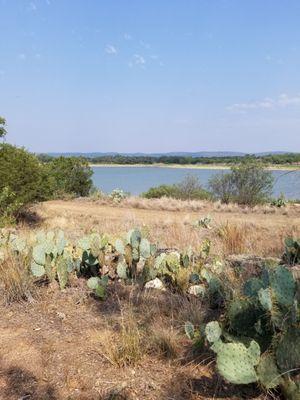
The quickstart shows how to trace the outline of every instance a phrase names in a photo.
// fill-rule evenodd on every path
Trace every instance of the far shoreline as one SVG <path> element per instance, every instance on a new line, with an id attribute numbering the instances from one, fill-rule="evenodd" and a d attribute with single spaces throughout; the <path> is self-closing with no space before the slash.
<path id="1" fill-rule="evenodd" d="M 165 164 L 161 163 L 149 164 L 111 164 L 107 163 L 103 164 L 96 164 L 90 163 L 89 166 L 93 168 L 97 168 L 101 167 L 108 168 L 123 168 L 127 167 L 136 168 L 163 168 L 186 169 L 201 169 L 205 170 L 209 169 L 214 170 L 228 170 L 232 167 L 230 165 L 222 164 L 200 164 L 196 165 L 184 164 Z M 273 165 L 266 167 L 266 170 L 277 171 L 300 171 L 300 165 Z"/>

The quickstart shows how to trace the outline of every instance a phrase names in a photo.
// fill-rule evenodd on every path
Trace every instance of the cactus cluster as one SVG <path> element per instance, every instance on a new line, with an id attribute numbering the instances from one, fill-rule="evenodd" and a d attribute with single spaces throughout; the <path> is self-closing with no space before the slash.
<path id="1" fill-rule="evenodd" d="M 211 345 L 211 349 L 217 354 L 217 370 L 228 381 L 235 384 L 247 384 L 253 382 L 258 382 L 268 390 L 280 386 L 287 399 L 295 400 L 300 398 L 300 392 L 298 384 L 293 381 L 293 376 L 300 371 L 300 315 L 297 296 L 297 284 L 288 268 L 283 266 L 265 268 L 260 277 L 256 277 L 246 281 L 240 294 L 236 294 L 225 306 L 225 314 L 222 319 L 222 323 L 212 321 L 206 325 L 205 334 L 207 340 Z"/>
<path id="2" fill-rule="evenodd" d="M 31 272 L 36 277 L 46 276 L 50 282 L 57 279 L 61 289 L 64 289 L 68 282 L 69 273 L 73 271 L 74 267 L 73 259 L 71 250 L 67 246 L 66 240 L 62 231 L 58 231 L 57 233 L 51 231 L 47 233 L 43 232 L 39 232 L 36 237 L 36 242 L 32 249 L 32 253 Z"/>
<path id="3" fill-rule="evenodd" d="M 300 263 L 300 238 L 296 239 L 292 238 L 293 237 L 289 237 L 285 239 L 285 252 L 283 256 L 283 258 L 284 262 L 290 265 L 292 265 Z"/>

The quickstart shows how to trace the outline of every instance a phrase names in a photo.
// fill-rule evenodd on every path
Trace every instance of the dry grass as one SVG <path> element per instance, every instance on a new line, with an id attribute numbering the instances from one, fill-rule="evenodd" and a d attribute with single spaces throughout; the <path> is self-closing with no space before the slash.
<path id="1" fill-rule="evenodd" d="M 267 206 L 254 207 L 254 209 L 242 208 L 236 205 L 224 205 L 217 203 L 195 202 L 201 211 L 192 211 L 193 202 L 186 202 L 178 200 L 152 199 L 128 198 L 118 206 L 100 203 L 88 200 L 54 201 L 44 203 L 33 208 L 41 217 L 43 221 L 39 228 L 50 229 L 59 228 L 63 229 L 71 240 L 76 240 L 83 235 L 95 231 L 118 236 L 135 226 L 141 228 L 151 241 L 157 243 L 163 248 L 173 248 L 186 249 L 191 247 L 197 251 L 206 237 L 212 241 L 212 250 L 216 255 L 223 256 L 237 252 L 265 256 L 280 256 L 283 251 L 283 239 L 289 235 L 300 236 L 300 207 L 290 204 L 285 210 Z M 208 215 L 212 216 L 212 230 L 194 227 L 194 222 Z M 176 211 L 168 211 L 160 209 L 172 205 Z M 224 231 L 225 235 L 219 235 L 220 229 Z M 21 232 L 27 233 L 25 228 L 20 228 Z"/>
<path id="2" fill-rule="evenodd" d="M 144 333 L 138 323 L 137 318 L 130 307 L 122 310 L 115 333 L 107 331 L 102 335 L 100 344 L 103 356 L 113 365 L 119 367 L 131 366 L 134 365 L 140 361 L 144 353 L 143 342 Z"/>
<path id="3" fill-rule="evenodd" d="M 2 298 L 6 304 L 16 301 L 21 301 L 26 299 L 31 300 L 34 293 L 35 289 L 31 275 L 30 275 L 26 261 L 23 257 L 16 255 L 11 252 L 7 250 L 4 255 L 4 259 L 0 263 L 0 293 L 2 294 Z"/>
<path id="4" fill-rule="evenodd" d="M 241 254 L 246 252 L 247 250 L 246 244 L 248 232 L 247 231 L 247 225 L 243 224 L 239 225 L 227 223 L 220 226 L 219 231 L 219 235 L 222 241 L 224 248 L 224 254 Z"/>
<path id="5" fill-rule="evenodd" d="M 163 326 L 166 324 L 158 323 L 153 326 L 148 336 L 148 351 L 156 355 L 158 355 L 167 359 L 173 359 L 177 358 L 180 353 L 180 339 L 182 339 L 177 331 L 174 327 L 170 326 Z"/>

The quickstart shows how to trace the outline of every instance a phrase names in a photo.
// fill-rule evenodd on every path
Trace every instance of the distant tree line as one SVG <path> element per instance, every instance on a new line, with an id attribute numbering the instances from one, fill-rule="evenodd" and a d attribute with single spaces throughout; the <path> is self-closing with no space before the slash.
<path id="1" fill-rule="evenodd" d="M 238 164 L 243 160 L 259 160 L 267 164 L 272 165 L 289 164 L 291 165 L 296 164 L 300 164 L 300 153 L 290 153 L 286 154 L 275 154 L 259 156 L 255 155 L 237 156 L 213 157 L 202 157 L 180 156 L 171 156 L 165 155 L 156 157 L 154 156 L 138 156 L 116 155 L 107 155 L 92 157 L 84 157 L 87 162 L 94 164 L 113 164 L 128 165 L 141 164 L 150 165 L 159 163 L 168 165 L 169 164 L 187 165 L 216 164 L 229 165 L 229 166 Z M 41 154 L 37 156 L 43 162 L 49 162 L 55 157 L 45 154 Z"/>

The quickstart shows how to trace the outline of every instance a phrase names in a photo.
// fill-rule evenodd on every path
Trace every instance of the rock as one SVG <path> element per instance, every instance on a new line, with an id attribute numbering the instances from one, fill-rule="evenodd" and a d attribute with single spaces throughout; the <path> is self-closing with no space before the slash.
<path id="1" fill-rule="evenodd" d="M 188 293 L 197 297 L 203 297 L 206 293 L 206 289 L 205 285 L 198 284 L 200 285 L 195 285 L 191 286 L 188 290 Z"/>
<path id="2" fill-rule="evenodd" d="M 277 258 L 269 257 L 266 258 L 253 255 L 247 255 L 243 254 L 241 255 L 234 255 L 228 256 L 226 260 L 230 267 L 240 274 L 242 278 L 246 280 L 252 276 L 256 275 L 260 275 L 262 270 L 264 266 L 273 266 L 281 264 L 281 259 Z"/>
<path id="3" fill-rule="evenodd" d="M 145 289 L 151 289 L 166 290 L 163 283 L 159 278 L 156 278 L 150 281 L 145 284 Z"/>

